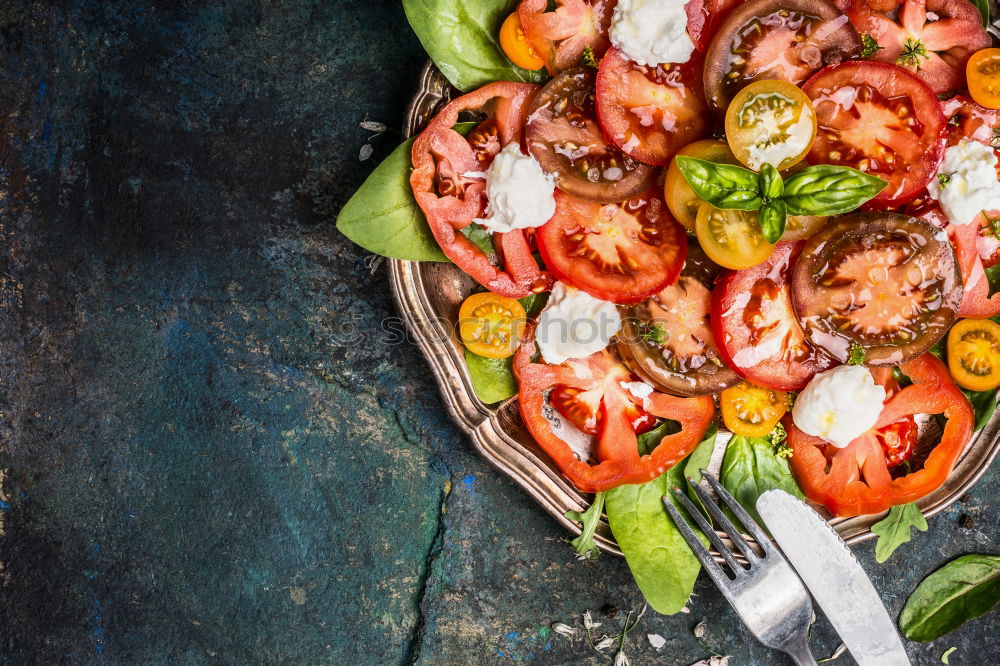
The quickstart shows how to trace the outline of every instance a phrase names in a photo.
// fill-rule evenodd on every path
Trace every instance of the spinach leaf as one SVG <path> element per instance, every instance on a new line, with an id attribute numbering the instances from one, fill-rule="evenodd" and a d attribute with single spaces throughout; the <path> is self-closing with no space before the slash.
<path id="1" fill-rule="evenodd" d="M 713 422 L 694 451 L 689 455 L 684 464 L 683 475 L 687 483 L 685 487 L 688 496 L 694 504 L 700 508 L 705 516 L 709 516 L 702 502 L 692 487 L 692 480 L 695 485 L 700 482 L 702 478 L 701 469 L 707 469 L 714 452 L 718 431 L 718 425 Z"/>
<path id="2" fill-rule="evenodd" d="M 403 0 L 403 7 L 408 20 L 419 40 L 438 68 L 456 88 L 466 92 L 498 80 L 540 83 L 548 77 L 544 70 L 528 71 L 515 66 L 504 55 L 499 42 L 499 31 L 502 23 L 517 4 L 516 0 Z"/>
<path id="3" fill-rule="evenodd" d="M 728 444 L 720 475 L 720 482 L 737 500 L 758 524 L 764 524 L 756 509 L 756 501 L 765 491 L 776 488 L 784 490 L 799 498 L 804 498 L 790 470 L 787 460 L 776 455 L 774 447 L 769 438 L 753 438 L 735 435 Z"/>
<path id="4" fill-rule="evenodd" d="M 871 531 L 878 535 L 875 551 L 876 560 L 880 563 L 885 562 L 898 547 L 911 540 L 911 527 L 915 527 L 920 531 L 925 531 L 929 528 L 926 520 L 915 503 L 893 506 L 890 510 L 888 516 L 871 527 Z"/>
<path id="5" fill-rule="evenodd" d="M 652 452 L 665 436 L 679 432 L 679 424 L 671 420 L 665 420 L 653 429 L 642 434 L 637 437 L 637 445 L 640 455 L 647 455 Z"/>
<path id="6" fill-rule="evenodd" d="M 662 499 L 666 495 L 683 512 L 684 510 L 668 490 L 675 487 L 683 487 L 684 481 L 682 473 L 685 463 L 681 461 L 657 479 L 644 484 L 626 485 L 607 491 L 606 511 L 612 532 L 626 558 L 627 563 L 640 590 L 651 607 L 661 614 L 675 614 L 685 607 L 701 566 L 663 506 Z M 707 538 L 700 536 L 707 546 Z"/>
<path id="7" fill-rule="evenodd" d="M 899 623 L 904 635 L 913 640 L 925 642 L 932 641 L 952 631 L 967 621 L 980 616 L 994 608 L 1000 600 L 1000 555 L 965 555 L 954 560 L 931 574 L 920 583 L 907 601 L 899 618 Z"/>
<path id="8" fill-rule="evenodd" d="M 494 359 L 483 357 L 465 349 L 464 354 L 474 389 L 481 402 L 488 404 L 496 403 L 511 397 L 517 393 L 517 384 L 512 371 L 512 357 L 501 359 Z"/>
<path id="9" fill-rule="evenodd" d="M 994 264 L 994 265 L 984 269 L 985 275 L 986 275 L 989 287 L 988 294 L 990 298 L 1000 290 L 1000 264 Z"/>
<path id="10" fill-rule="evenodd" d="M 597 492 L 590 506 L 582 513 L 575 511 L 568 511 L 563 515 L 570 520 L 581 522 L 583 526 L 581 534 L 570 542 L 576 553 L 583 559 L 596 559 L 599 555 L 600 551 L 594 540 L 594 535 L 604 509 L 606 496 L 605 492 Z"/>
<path id="11" fill-rule="evenodd" d="M 373 253 L 391 258 L 415 261 L 449 261 L 437 245 L 424 216 L 413 196 L 409 181 L 411 166 L 411 150 L 414 139 L 410 138 L 395 149 L 375 170 L 342 208 L 336 222 L 338 230 L 358 245 Z"/>
<path id="12" fill-rule="evenodd" d="M 962 388 L 963 392 L 969 400 L 974 410 L 975 420 L 975 429 L 983 428 L 990 419 L 996 410 L 997 406 L 997 389 L 989 391 L 970 391 Z"/>

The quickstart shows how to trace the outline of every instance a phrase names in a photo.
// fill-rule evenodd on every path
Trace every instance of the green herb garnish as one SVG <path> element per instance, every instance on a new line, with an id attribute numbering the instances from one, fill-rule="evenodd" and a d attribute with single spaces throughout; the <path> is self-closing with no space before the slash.
<path id="1" fill-rule="evenodd" d="M 862 48 L 861 55 L 864 59 L 873 56 L 879 50 L 885 49 L 883 47 L 879 46 L 875 39 L 869 34 L 864 34 L 862 37 Z"/>
<path id="2" fill-rule="evenodd" d="M 912 37 L 907 37 L 903 48 L 903 52 L 896 58 L 896 64 L 915 68 L 919 69 L 924 60 L 930 59 L 926 48 L 921 41 Z"/>
<path id="3" fill-rule="evenodd" d="M 586 46 L 581 57 L 581 65 L 594 68 L 598 68 L 598 63 L 593 50 L 590 46 Z"/>
<path id="4" fill-rule="evenodd" d="M 864 349 L 861 345 L 855 343 L 850 345 L 848 353 L 848 358 L 847 363 L 851 365 L 863 365 L 866 361 L 866 353 Z"/>

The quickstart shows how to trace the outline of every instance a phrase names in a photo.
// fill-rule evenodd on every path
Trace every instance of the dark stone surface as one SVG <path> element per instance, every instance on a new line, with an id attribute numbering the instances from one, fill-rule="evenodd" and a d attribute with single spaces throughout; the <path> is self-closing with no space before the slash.
<path id="1" fill-rule="evenodd" d="M 198 1 L 7 0 L 0 4 L 0 445 L 2 536 L 0 540 L 0 657 L 8 664 L 259 663 L 455 664 L 508 662 L 610 664 L 613 657 L 548 631 L 554 620 L 577 625 L 588 608 L 613 629 L 642 604 L 622 560 L 608 557 L 592 563 L 575 562 L 559 528 L 512 484 L 485 464 L 447 419 L 423 361 L 411 345 L 390 345 L 380 323 L 394 313 L 384 273 L 332 227 L 335 211 L 399 139 L 394 130 L 374 140 L 375 159 L 359 163 L 365 116 L 396 127 L 424 56 L 396 0 Z M 871 542 L 856 549 L 894 615 L 922 576 L 962 552 L 997 552 L 999 481 L 992 470 L 969 495 L 883 565 L 874 564 Z M 690 630 L 707 617 L 706 644 L 735 657 L 731 664 L 781 664 L 782 658 L 758 646 L 707 581 L 699 581 L 689 615 L 644 617 L 626 646 L 633 663 L 688 664 L 708 655 Z M 929 646 L 908 644 L 915 664 L 933 664 L 952 645 L 952 664 L 1000 664 L 994 613 Z M 816 653 L 832 652 L 836 639 L 820 625 Z M 337 343 L 352 330 L 369 341 L 352 347 Z M 660 633 L 668 644 L 656 653 L 644 634 Z"/>

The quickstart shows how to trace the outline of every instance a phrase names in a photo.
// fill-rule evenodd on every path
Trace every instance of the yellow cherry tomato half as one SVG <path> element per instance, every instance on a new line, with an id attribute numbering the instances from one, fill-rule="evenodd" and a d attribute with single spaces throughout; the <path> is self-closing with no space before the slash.
<path id="1" fill-rule="evenodd" d="M 694 232 L 697 213 L 703 201 L 697 196 L 684 177 L 676 163 L 676 159 L 672 159 L 667 170 L 664 188 L 665 200 L 672 215 L 688 230 Z M 717 163 L 730 164 L 739 164 L 728 145 L 722 141 L 708 139 L 695 142 L 682 148 L 676 155 L 685 156 Z"/>
<path id="2" fill-rule="evenodd" d="M 751 169 L 759 171 L 765 162 L 780 170 L 786 169 L 802 160 L 809 151 L 817 130 L 817 117 L 811 101 L 802 90 L 789 82 L 777 80 L 763 80 L 752 83 L 737 93 L 727 110 L 725 124 L 727 139 L 736 158 Z"/>
<path id="3" fill-rule="evenodd" d="M 499 37 L 502 50 L 510 61 L 519 67 L 529 70 L 537 70 L 545 66 L 545 62 L 535 51 L 527 40 L 517 11 L 513 11 L 502 24 Z"/>
<path id="4" fill-rule="evenodd" d="M 486 292 L 471 295 L 462 304 L 459 314 L 459 331 L 464 344 L 471 352 L 484 357 L 497 359 L 510 357 L 516 350 L 521 340 L 526 323 L 526 314 L 524 309 L 516 299 Z"/>
<path id="5" fill-rule="evenodd" d="M 950 330 L 947 337 L 947 355 L 950 372 L 956 383 L 963 388 L 974 391 L 990 391 L 1000 386 L 1000 325 L 988 319 L 978 320 L 964 319 L 957 322 Z"/>
<path id="6" fill-rule="evenodd" d="M 810 237 L 817 231 L 826 224 L 829 218 L 826 216 L 788 216 L 785 229 L 781 239 L 783 241 L 795 241 L 804 240 Z"/>
<path id="7" fill-rule="evenodd" d="M 757 213 L 749 211 L 718 209 L 705 202 L 699 209 L 696 218 L 696 236 L 701 247 L 711 260 L 724 267 L 734 269 L 744 269 L 758 264 L 768 259 L 775 247 L 767 242 L 762 233 Z"/>
<path id="8" fill-rule="evenodd" d="M 966 66 L 967 82 L 969 92 L 975 102 L 987 108 L 1000 109 L 1000 48 L 987 48 L 976 52 L 969 59 Z"/>
<path id="9" fill-rule="evenodd" d="M 788 393 L 760 386 L 743 381 L 733 387 L 722 391 L 720 398 L 721 410 L 725 426 L 736 435 L 751 437 L 762 437 L 771 432 L 775 425 L 788 410 Z"/>

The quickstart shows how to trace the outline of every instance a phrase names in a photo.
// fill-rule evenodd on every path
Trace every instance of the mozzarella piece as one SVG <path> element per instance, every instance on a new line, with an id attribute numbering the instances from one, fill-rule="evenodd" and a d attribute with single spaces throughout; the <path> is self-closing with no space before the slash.
<path id="1" fill-rule="evenodd" d="M 797 396 L 792 413 L 794 424 L 805 433 L 822 438 L 837 447 L 842 448 L 875 425 L 881 412 L 885 398 L 885 390 L 875 383 L 870 372 L 863 366 L 843 365 L 817 374 Z"/>
<path id="2" fill-rule="evenodd" d="M 971 223 L 979 213 L 1000 210 L 1000 184 L 996 173 L 997 158 L 992 148 L 979 142 L 962 138 L 957 145 L 948 148 L 938 170 L 938 175 L 927 186 L 930 196 L 938 201 L 952 224 L 962 225 Z"/>
<path id="3" fill-rule="evenodd" d="M 585 292 L 557 281 L 552 289 L 548 302 L 539 317 L 536 333 L 536 340 L 543 359 L 548 364 L 560 364 L 570 359 L 582 359 L 606 348 L 612 337 L 621 329 L 621 319 L 616 306 L 612 303 L 594 298 Z"/>
<path id="4" fill-rule="evenodd" d="M 555 176 L 545 173 L 536 159 L 529 155 L 523 155 L 517 142 L 511 142 L 497 154 L 486 173 L 486 194 L 488 202 L 485 217 L 474 220 L 492 233 L 504 233 L 519 229 L 540 227 L 550 219 L 555 211 Z"/>
<path id="5" fill-rule="evenodd" d="M 687 15 L 685 11 L 686 0 L 620 0 L 614 9 L 610 31 L 610 41 L 629 58 L 640 65 L 653 66 L 664 63 L 683 63 L 689 61 L 694 50 L 694 45 L 687 31 Z"/>

